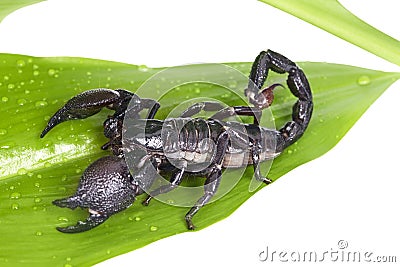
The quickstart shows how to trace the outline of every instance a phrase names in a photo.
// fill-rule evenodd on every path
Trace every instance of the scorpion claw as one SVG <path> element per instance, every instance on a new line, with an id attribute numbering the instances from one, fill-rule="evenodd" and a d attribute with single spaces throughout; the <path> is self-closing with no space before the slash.
<path id="1" fill-rule="evenodd" d="M 73 225 L 65 227 L 56 227 L 57 230 L 63 233 L 78 233 L 88 231 L 101 224 L 108 219 L 108 216 L 106 216 L 99 214 L 92 214 L 84 221 L 80 221 L 75 225 Z"/>
<path id="2" fill-rule="evenodd" d="M 138 189 L 136 184 L 132 183 L 131 176 L 127 167 L 124 159 L 113 156 L 107 156 L 97 160 L 86 169 L 81 178 L 76 193 L 70 197 L 54 200 L 53 204 L 59 207 L 74 209 L 78 207 L 83 208 L 88 208 L 90 215 L 85 221 L 79 221 L 75 226 L 59 227 L 56 229 L 64 233 L 76 233 L 89 230 L 99 225 L 111 216 L 129 207 L 134 202 Z"/>
<path id="3" fill-rule="evenodd" d="M 76 196 L 70 196 L 72 197 L 62 198 L 64 199 L 59 199 L 52 201 L 53 204 L 59 207 L 66 208 L 74 209 L 80 206 L 82 204 L 80 203 L 79 202 L 79 198 Z"/>
<path id="4" fill-rule="evenodd" d="M 57 125 L 65 121 L 75 119 L 83 119 L 94 115 L 100 111 L 104 107 L 109 107 L 113 104 L 119 101 L 120 97 L 120 93 L 114 90 L 106 89 L 100 88 L 102 89 L 97 89 L 89 90 L 77 95 L 71 99 L 51 117 L 46 127 L 43 131 L 40 136 L 42 138 L 53 128 Z"/>

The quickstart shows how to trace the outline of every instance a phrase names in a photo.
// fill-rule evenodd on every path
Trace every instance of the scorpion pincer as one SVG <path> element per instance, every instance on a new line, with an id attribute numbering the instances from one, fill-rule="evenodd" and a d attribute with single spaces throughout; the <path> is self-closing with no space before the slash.
<path id="1" fill-rule="evenodd" d="M 187 213 L 185 217 L 187 228 L 191 230 L 195 228 L 192 218 L 215 194 L 219 186 L 223 169 L 253 165 L 255 178 L 267 184 L 272 181 L 262 175 L 260 169 L 260 162 L 275 158 L 285 149 L 301 137 L 305 131 L 311 118 L 313 108 L 312 95 L 309 83 L 304 73 L 295 63 L 278 53 L 269 50 L 260 52 L 253 63 L 245 93 L 252 106 L 236 106 L 224 108 L 218 102 L 201 102 L 193 105 L 183 112 L 180 118 L 170 118 L 163 121 L 153 119 L 160 106 L 155 100 L 141 98 L 135 94 L 122 89 L 114 90 L 100 88 L 86 91 L 72 98 L 51 117 L 40 137 L 44 137 L 53 127 L 62 122 L 73 119 L 84 119 L 97 113 L 104 107 L 115 111 L 104 122 L 104 134 L 109 140 L 101 149 L 111 149 L 112 155 L 100 158 L 89 166 L 84 172 L 74 195 L 53 201 L 55 205 L 72 209 L 77 207 L 88 208 L 90 215 L 85 221 L 80 221 L 75 225 L 56 228 L 65 233 L 75 233 L 89 230 L 101 224 L 111 216 L 129 207 L 138 195 L 143 194 L 152 182 L 152 177 L 158 175 L 159 171 L 166 169 L 171 173 L 169 184 L 160 186 L 149 193 L 143 204 L 148 205 L 152 197 L 171 191 L 181 183 L 185 175 L 206 177 L 204 193 Z M 281 74 L 288 73 L 287 85 L 292 94 L 298 98 L 292 109 L 292 119 L 278 130 L 262 127 L 258 124 L 262 110 L 269 107 L 273 100 L 273 89 L 279 84 L 274 84 L 266 88 L 262 88 L 270 70 Z M 254 123 L 246 124 L 223 120 L 236 115 L 254 117 Z M 123 122 L 125 117 L 131 119 L 133 126 L 129 125 L 129 140 L 123 140 Z M 209 119 L 191 118 L 203 110 L 215 112 Z M 138 112 L 149 109 L 147 119 L 140 119 Z M 124 150 L 139 152 L 133 154 L 133 158 L 126 158 Z M 130 171 L 127 165 L 127 160 L 135 162 L 134 169 Z"/>

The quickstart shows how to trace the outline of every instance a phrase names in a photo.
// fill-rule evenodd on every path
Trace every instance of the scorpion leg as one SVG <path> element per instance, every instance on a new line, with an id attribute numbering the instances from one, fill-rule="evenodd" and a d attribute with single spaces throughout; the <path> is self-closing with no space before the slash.
<path id="1" fill-rule="evenodd" d="M 146 108 L 151 109 L 148 115 L 149 118 L 153 118 L 160 105 L 156 101 L 149 99 L 141 99 L 136 95 L 123 89 L 113 90 L 101 88 L 86 91 L 72 98 L 51 117 L 47 125 L 40 136 L 42 138 L 55 126 L 65 121 L 75 119 L 83 119 L 99 113 L 102 108 L 106 107 L 115 111 L 114 115 L 111 118 L 122 121 L 131 100 L 135 102 L 132 109 L 128 111 L 131 114 L 137 114 L 142 110 Z"/>
<path id="2" fill-rule="evenodd" d="M 229 141 L 229 135 L 228 131 L 224 131 L 218 138 L 216 146 L 216 154 L 211 165 L 210 170 L 207 176 L 204 187 L 204 195 L 198 199 L 194 206 L 193 206 L 185 216 L 186 223 L 189 230 L 194 230 L 195 227 L 192 221 L 193 216 L 199 211 L 201 207 L 202 207 L 209 202 L 216 192 L 219 186 L 221 178 L 222 172 L 222 163 Z"/>
<path id="3" fill-rule="evenodd" d="M 217 102 L 200 102 L 194 104 L 187 109 L 182 113 L 180 117 L 183 118 L 191 117 L 199 113 L 204 110 L 205 111 L 219 111 L 210 118 L 217 120 L 223 120 L 230 117 L 238 115 L 239 116 L 250 116 L 254 117 L 254 120 L 258 122 L 261 115 L 261 110 L 254 107 L 242 106 L 224 107 L 223 105 Z"/>
<path id="4" fill-rule="evenodd" d="M 149 193 L 145 200 L 141 203 L 145 206 L 148 206 L 151 199 L 156 196 L 160 194 L 163 194 L 169 192 L 179 186 L 183 179 L 184 171 L 185 173 L 185 168 L 181 168 L 183 169 L 177 169 L 172 175 L 169 183 L 165 185 L 163 185 Z"/>
<path id="5" fill-rule="evenodd" d="M 79 221 L 76 225 L 64 227 L 56 227 L 60 232 L 69 233 L 76 233 L 89 230 L 99 225 L 109 218 L 110 216 L 127 208 L 134 202 L 136 195 L 140 194 L 140 189 L 138 185 L 134 183 L 123 158 L 119 158 L 115 156 L 108 156 L 99 159 L 90 165 L 85 171 L 82 176 L 77 190 L 75 194 L 69 197 L 62 199 L 54 200 L 53 204 L 60 207 L 66 207 L 72 209 L 79 207 L 84 208 L 88 208 L 90 215 L 85 221 Z"/>

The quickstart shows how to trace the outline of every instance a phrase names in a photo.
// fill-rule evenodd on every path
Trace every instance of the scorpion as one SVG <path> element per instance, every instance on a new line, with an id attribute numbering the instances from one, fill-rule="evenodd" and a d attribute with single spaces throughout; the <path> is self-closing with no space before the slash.
<path id="1" fill-rule="evenodd" d="M 184 111 L 180 117 L 161 120 L 153 119 L 160 106 L 157 101 L 150 99 L 143 99 L 135 94 L 123 89 L 114 90 L 102 88 L 89 90 L 79 94 L 72 98 L 50 118 L 47 125 L 39 137 L 43 138 L 54 126 L 72 119 L 83 119 L 98 113 L 103 107 L 115 111 L 103 123 L 105 136 L 110 140 L 100 148 L 112 150 L 112 155 L 102 157 L 87 167 L 80 179 L 77 191 L 71 196 L 53 201 L 53 205 L 74 209 L 78 207 L 88 209 L 90 215 L 84 221 L 80 221 L 75 225 L 56 228 L 62 233 L 75 233 L 87 231 L 101 224 L 111 216 L 131 206 L 139 194 L 149 193 L 142 204 L 147 205 L 153 197 L 170 191 L 179 186 L 185 175 L 205 177 L 204 193 L 187 213 L 185 219 L 188 230 L 196 229 L 191 219 L 215 194 L 219 186 L 223 170 L 227 168 L 238 168 L 253 165 L 255 179 L 268 185 L 273 181 L 261 174 L 260 163 L 275 158 L 302 136 L 308 126 L 313 110 L 312 92 L 308 81 L 303 71 L 293 62 L 281 54 L 268 50 L 261 52 L 256 58 L 250 71 L 248 87 L 243 92 L 253 106 L 242 106 L 224 107 L 216 102 L 203 102 L 195 103 Z M 262 88 L 270 70 L 280 74 L 288 73 L 286 82 L 290 91 L 297 99 L 292 108 L 292 119 L 278 130 L 265 128 L 259 125 L 259 119 L 262 111 L 271 105 L 274 97 L 273 90 L 278 84 Z M 150 192 L 146 191 L 155 176 L 164 170 L 169 170 L 170 182 L 155 189 Z M 248 124 L 223 120 L 236 115 L 253 117 L 255 122 Z M 192 117 L 203 111 L 216 112 L 207 119 Z M 123 121 L 127 117 L 132 118 L 129 129 L 124 129 Z M 149 109 L 146 119 L 140 119 L 139 112 Z M 134 170 L 130 171 L 126 161 L 134 161 Z M 130 133 L 126 141 L 123 137 L 124 131 Z"/>

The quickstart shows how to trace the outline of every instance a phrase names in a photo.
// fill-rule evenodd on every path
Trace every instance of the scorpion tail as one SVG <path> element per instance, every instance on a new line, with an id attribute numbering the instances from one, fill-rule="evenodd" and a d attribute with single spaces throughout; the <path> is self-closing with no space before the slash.
<path id="1" fill-rule="evenodd" d="M 303 71 L 293 62 L 281 54 L 269 50 L 267 51 L 262 51 L 254 61 L 250 75 L 250 79 L 248 87 L 245 92 L 247 97 L 249 98 L 249 102 L 261 109 L 267 107 L 272 103 L 273 97 L 272 90 L 278 85 L 275 84 L 259 92 L 265 81 L 268 75 L 269 70 L 282 74 L 284 73 L 288 73 L 287 84 L 292 94 L 298 98 L 298 100 L 294 105 L 292 111 L 292 120 L 287 123 L 279 130 L 281 137 L 281 143 L 277 144 L 278 150 L 282 150 L 296 141 L 301 137 L 308 126 L 312 113 L 313 109 L 312 92 L 308 81 Z"/>

